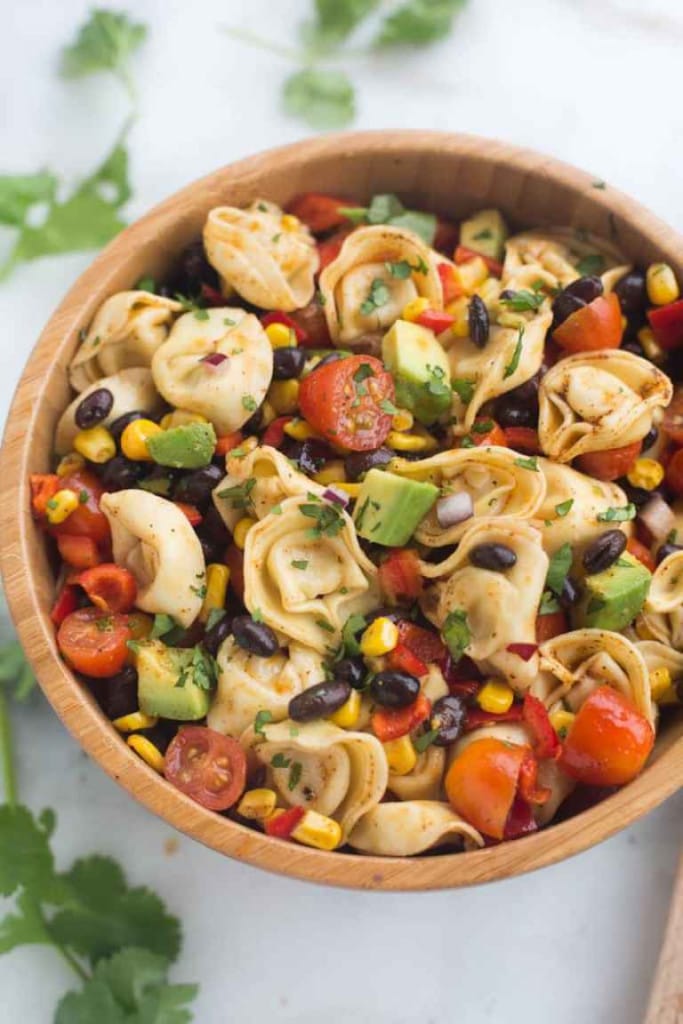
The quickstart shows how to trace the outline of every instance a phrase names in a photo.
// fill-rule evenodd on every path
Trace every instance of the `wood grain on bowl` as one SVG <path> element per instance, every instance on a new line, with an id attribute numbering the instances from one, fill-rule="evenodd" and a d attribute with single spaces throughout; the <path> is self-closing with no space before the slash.
<path id="1" fill-rule="evenodd" d="M 360 202 L 379 192 L 396 192 L 410 204 L 456 217 L 486 205 L 499 207 L 514 225 L 567 224 L 613 239 L 630 259 L 641 263 L 664 258 L 683 279 L 683 239 L 635 202 L 609 188 L 596 188 L 594 177 L 541 155 L 496 142 L 433 132 L 377 132 L 335 136 L 298 143 L 230 165 L 187 187 L 130 227 L 109 245 L 73 287 L 47 325 L 29 359 L 9 413 L 0 461 L 2 542 L 1 563 L 10 608 L 26 653 L 51 704 L 88 754 L 139 801 L 179 829 L 219 851 L 267 869 L 311 881 L 365 889 L 414 890 L 456 887 L 511 876 L 549 864 L 589 847 L 641 817 L 683 784 L 683 718 L 672 719 L 662 731 L 649 765 L 634 783 L 578 816 L 523 839 L 474 852 L 408 859 L 386 859 L 352 854 L 326 853 L 269 838 L 200 807 L 160 778 L 130 750 L 57 654 L 49 613 L 55 587 L 43 538 L 30 520 L 28 474 L 48 470 L 55 425 L 69 395 L 66 368 L 76 346 L 79 329 L 86 326 L 102 300 L 119 290 L 129 288 L 143 275 L 161 276 L 183 245 L 199 236 L 207 211 L 219 204 L 242 205 L 261 195 L 282 203 L 300 192 L 311 190 L 346 195 Z"/>

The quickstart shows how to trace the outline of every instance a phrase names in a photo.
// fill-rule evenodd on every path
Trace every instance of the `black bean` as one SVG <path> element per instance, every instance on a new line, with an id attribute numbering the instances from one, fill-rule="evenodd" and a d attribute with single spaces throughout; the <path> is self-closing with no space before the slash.
<path id="1" fill-rule="evenodd" d="M 433 742 L 437 746 L 447 746 L 455 742 L 462 733 L 466 718 L 466 707 L 464 701 L 457 695 L 448 695 L 437 700 L 433 706 L 429 722 L 429 729 L 438 729 L 438 734 Z"/>
<path id="2" fill-rule="evenodd" d="M 487 308 L 480 296 L 474 295 L 470 300 L 468 311 L 468 325 L 470 337 L 472 341 L 477 347 L 481 349 L 485 347 L 489 339 L 490 327 L 490 322 Z"/>
<path id="3" fill-rule="evenodd" d="M 644 350 L 638 339 L 629 339 L 624 341 L 620 347 L 620 351 L 626 351 L 642 358 L 645 356 Z"/>
<path id="4" fill-rule="evenodd" d="M 306 355 L 305 350 L 297 347 L 282 347 L 274 349 L 273 356 L 273 379 L 280 380 L 285 380 L 299 377 L 304 367 L 306 360 Z"/>
<path id="5" fill-rule="evenodd" d="M 420 692 L 420 683 L 416 677 L 406 672 L 395 670 L 385 670 L 374 676 L 370 684 L 369 689 L 373 700 L 381 706 L 393 709 L 399 709 L 413 704 Z"/>
<path id="6" fill-rule="evenodd" d="M 565 578 L 559 600 L 560 603 L 566 611 L 578 602 L 582 594 L 580 586 L 575 579 L 568 575 Z"/>
<path id="7" fill-rule="evenodd" d="M 363 658 L 359 656 L 343 658 L 335 664 L 333 669 L 334 677 L 346 681 L 355 689 L 362 689 L 367 672 Z"/>
<path id="8" fill-rule="evenodd" d="M 582 300 L 586 305 L 602 295 L 604 290 L 600 277 L 591 275 L 579 278 L 567 285 L 563 293 Z"/>
<path id="9" fill-rule="evenodd" d="M 136 669 L 132 666 L 126 666 L 122 671 L 115 675 L 107 678 L 87 678 L 87 683 L 97 702 L 107 716 L 112 720 L 134 712 L 138 710 L 138 700 L 137 691 L 138 675 Z"/>
<path id="10" fill-rule="evenodd" d="M 236 617 L 232 624 L 233 635 L 238 645 L 250 653 L 263 657 L 270 657 L 278 651 L 279 647 L 277 639 L 272 629 L 264 623 L 255 621 L 251 616 L 246 615 Z"/>
<path id="11" fill-rule="evenodd" d="M 308 439 L 302 443 L 301 451 L 298 456 L 297 461 L 301 470 L 310 475 L 314 475 L 319 472 L 331 455 L 331 451 L 325 443 L 315 439 Z"/>
<path id="12" fill-rule="evenodd" d="M 517 555 L 511 548 L 499 543 L 482 543 L 472 548 L 469 553 L 469 557 L 472 564 L 480 568 L 498 572 L 502 572 L 513 567 L 517 561 Z"/>
<path id="13" fill-rule="evenodd" d="M 114 401 L 113 393 L 107 388 L 99 388 L 82 399 L 75 411 L 75 423 L 81 430 L 88 429 L 102 422 L 110 414 Z"/>
<path id="14" fill-rule="evenodd" d="M 232 630 L 232 624 L 228 616 L 225 615 L 210 627 L 204 634 L 202 644 L 205 648 L 213 657 L 217 656 L 218 650 L 223 642 L 230 634 Z"/>
<path id="15" fill-rule="evenodd" d="M 140 482 L 139 486 L 143 489 L 149 492 L 163 497 L 170 498 L 179 477 L 179 472 L 166 467 L 155 465 L 147 472 L 145 476 Z"/>
<path id="16" fill-rule="evenodd" d="M 346 703 L 351 693 L 352 689 L 349 682 L 340 678 L 336 678 L 330 681 L 326 681 L 313 685 L 296 696 L 289 702 L 288 713 L 290 719 L 299 722 L 305 722 L 326 717 L 332 714 Z"/>
<path id="17" fill-rule="evenodd" d="M 652 498 L 652 491 L 632 485 L 625 477 L 618 480 L 618 485 L 625 493 L 629 501 L 633 503 L 638 508 L 642 507 Z"/>
<path id="18" fill-rule="evenodd" d="M 102 466 L 100 477 L 106 490 L 113 491 L 128 489 L 135 487 L 148 469 L 144 463 L 129 460 L 122 455 L 116 455 Z"/>
<path id="19" fill-rule="evenodd" d="M 366 613 L 365 618 L 366 624 L 369 625 L 378 618 L 387 618 L 396 623 L 405 618 L 405 612 L 398 609 L 399 608 L 385 606 L 370 612 Z"/>
<path id="20" fill-rule="evenodd" d="M 519 403 L 530 402 L 537 404 L 537 400 L 540 382 L 542 374 L 540 371 L 527 381 L 507 393 L 507 397 L 514 401 Z"/>
<path id="21" fill-rule="evenodd" d="M 162 754 L 164 754 L 178 730 L 178 723 L 168 719 L 160 719 L 151 729 L 143 730 L 144 734 Z"/>
<path id="22" fill-rule="evenodd" d="M 659 431 L 653 424 L 643 440 L 642 447 L 642 452 L 645 452 L 655 444 L 659 436 Z"/>
<path id="23" fill-rule="evenodd" d="M 205 283 L 218 290 L 219 282 L 216 272 L 206 258 L 202 240 L 198 239 L 184 248 L 174 269 L 165 285 L 172 295 L 178 292 L 189 297 L 196 297 L 200 294 L 202 284 Z"/>
<path id="24" fill-rule="evenodd" d="M 495 410 L 495 418 L 501 427 L 534 427 L 538 419 L 538 406 L 533 402 L 522 404 L 511 399 L 510 395 L 505 395 L 497 400 Z"/>
<path id="25" fill-rule="evenodd" d="M 223 521 L 214 506 L 210 505 L 206 510 L 202 522 L 196 529 L 204 554 L 206 563 L 222 562 L 225 551 L 230 542 L 230 535 Z"/>
<path id="26" fill-rule="evenodd" d="M 173 494 L 174 500 L 200 506 L 210 501 L 213 489 L 220 483 L 224 476 L 224 471 L 219 467 L 211 464 L 183 475 L 176 483 Z"/>
<path id="27" fill-rule="evenodd" d="M 371 451 L 357 452 L 351 452 L 345 459 L 345 471 L 349 480 L 356 481 L 372 468 L 379 468 L 388 464 L 394 456 L 394 453 L 387 448 L 381 447 Z"/>
<path id="28" fill-rule="evenodd" d="M 626 536 L 621 530 L 613 529 L 605 532 L 593 541 L 584 552 L 582 560 L 586 572 L 591 575 L 605 571 L 617 560 L 626 548 L 627 540 Z"/>
<path id="29" fill-rule="evenodd" d="M 660 546 L 657 550 L 655 558 L 658 566 L 665 558 L 674 553 L 683 550 L 683 546 L 667 542 Z"/>
<path id="30" fill-rule="evenodd" d="M 243 425 L 242 430 L 246 436 L 248 435 L 256 433 L 260 430 L 263 424 L 263 410 L 261 405 Z M 225 459 L 223 456 L 223 464 L 225 463 Z"/>
<path id="31" fill-rule="evenodd" d="M 639 269 L 634 269 L 619 279 L 614 288 L 614 292 L 619 300 L 622 312 L 627 316 L 643 312 L 647 305 L 646 279 L 643 271 Z"/>
<path id="32" fill-rule="evenodd" d="M 552 309 L 554 317 L 552 326 L 557 327 L 562 323 L 572 314 L 585 306 L 585 303 L 579 298 L 563 291 L 555 299 L 553 303 Z"/>
<path id="33" fill-rule="evenodd" d="M 141 411 L 131 411 L 118 417 L 109 425 L 108 430 L 118 445 L 121 435 L 126 426 L 130 423 L 142 418 L 151 418 L 148 413 Z"/>

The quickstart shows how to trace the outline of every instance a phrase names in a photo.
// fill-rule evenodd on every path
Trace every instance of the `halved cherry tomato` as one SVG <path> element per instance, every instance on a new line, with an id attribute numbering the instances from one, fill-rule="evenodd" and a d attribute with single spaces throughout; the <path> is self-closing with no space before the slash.
<path id="1" fill-rule="evenodd" d="M 541 615 L 536 618 L 536 640 L 539 645 L 547 641 L 568 631 L 568 624 L 567 617 L 564 611 L 560 610 Z"/>
<path id="2" fill-rule="evenodd" d="M 305 811 L 303 807 L 299 806 L 294 806 L 266 820 L 264 824 L 264 829 L 267 835 L 277 838 L 284 839 L 289 839 L 292 833 L 303 817 Z"/>
<path id="3" fill-rule="evenodd" d="M 60 524 L 48 527 L 48 532 L 55 537 L 72 536 L 89 537 L 99 546 L 108 544 L 111 537 L 109 523 L 106 516 L 100 509 L 99 505 L 104 489 L 96 476 L 88 470 L 80 470 L 61 479 L 59 487 L 77 492 L 81 500 L 76 509 Z"/>
<path id="4" fill-rule="evenodd" d="M 399 642 L 405 646 L 424 663 L 440 662 L 447 656 L 447 649 L 438 634 L 409 621 L 404 620 L 398 623 Z"/>
<path id="5" fill-rule="evenodd" d="M 130 611 L 134 605 L 137 594 L 137 584 L 134 576 L 129 570 L 112 563 L 104 563 L 92 568 L 87 569 L 76 577 L 75 582 L 83 588 L 92 604 L 107 614 Z"/>
<path id="6" fill-rule="evenodd" d="M 683 496 L 683 447 L 674 453 L 668 462 L 665 474 L 665 481 L 670 490 L 678 497 Z"/>
<path id="7" fill-rule="evenodd" d="M 613 292 L 605 296 L 600 296 L 570 315 L 553 333 L 553 340 L 567 352 L 574 353 L 617 348 L 621 343 L 623 332 L 621 308 L 617 297 Z"/>
<path id="8" fill-rule="evenodd" d="M 67 663 L 76 671 L 95 678 L 106 678 L 119 672 L 126 662 L 128 652 L 127 641 L 132 638 L 132 632 L 128 622 L 128 617 L 122 614 L 104 614 L 99 608 L 87 607 L 73 612 L 64 619 L 57 632 L 57 642 L 59 649 Z"/>
<path id="9" fill-rule="evenodd" d="M 273 420 L 266 428 L 261 439 L 261 444 L 273 447 L 278 448 L 282 445 L 284 437 L 284 429 L 285 425 L 293 420 L 293 416 L 281 416 Z"/>
<path id="10" fill-rule="evenodd" d="M 339 210 L 353 204 L 345 199 L 325 194 L 313 192 L 300 194 L 287 204 L 287 212 L 295 216 L 304 223 L 315 234 L 322 233 L 348 222 L 348 218 Z"/>
<path id="11" fill-rule="evenodd" d="M 392 413 L 383 411 L 381 404 L 386 401 L 393 402 L 395 396 L 393 379 L 378 359 L 365 355 L 356 355 L 330 363 L 312 371 L 300 384 L 299 403 L 301 413 L 312 426 L 329 441 L 353 451 L 368 451 L 382 444 L 391 429 Z"/>
<path id="12" fill-rule="evenodd" d="M 625 446 L 603 451 L 590 452 L 580 455 L 573 461 L 576 469 L 601 481 L 610 482 L 624 476 L 629 472 L 640 453 L 642 446 L 642 441 L 637 441 Z"/>
<path id="13" fill-rule="evenodd" d="M 454 263 L 459 264 L 466 263 L 477 257 L 481 258 L 484 262 L 493 276 L 498 277 L 502 277 L 503 268 L 502 264 L 495 260 L 471 249 L 461 245 L 458 245 L 454 253 Z"/>
<path id="14" fill-rule="evenodd" d="M 552 725 L 546 708 L 542 701 L 530 693 L 526 693 L 522 706 L 522 718 L 532 735 L 532 747 L 537 758 L 542 759 L 556 758 L 559 754 L 561 745 L 557 735 Z"/>
<path id="15" fill-rule="evenodd" d="M 518 792 L 520 797 L 530 804 L 541 805 L 547 802 L 553 792 L 549 788 L 538 785 L 538 763 L 533 754 L 530 752 L 525 755 L 520 767 L 518 786 Z"/>
<path id="16" fill-rule="evenodd" d="M 31 504 L 34 517 L 42 519 L 46 517 L 47 511 L 47 503 L 62 486 L 60 479 L 56 474 L 31 474 L 29 478 L 31 490 Z"/>
<path id="17" fill-rule="evenodd" d="M 464 290 L 457 277 L 455 268 L 449 263 L 444 262 L 437 265 L 437 269 L 442 285 L 444 305 L 447 305 L 464 294 Z"/>
<path id="18" fill-rule="evenodd" d="M 455 321 L 455 317 L 445 312 L 432 309 L 428 309 L 417 316 L 416 321 L 418 324 L 433 331 L 435 334 L 439 334 L 451 327 Z"/>
<path id="19" fill-rule="evenodd" d="M 261 316 L 261 324 L 265 327 L 271 324 L 282 324 L 294 331 L 298 343 L 303 344 L 307 341 L 307 333 L 303 327 L 298 323 L 287 313 L 280 311 L 272 311 Z"/>
<path id="20" fill-rule="evenodd" d="M 384 742 L 400 738 L 413 730 L 431 715 L 431 702 L 421 692 L 414 702 L 407 707 L 399 710 L 379 709 L 374 712 L 371 718 L 371 727 L 377 738 Z"/>
<path id="21" fill-rule="evenodd" d="M 76 569 L 89 569 L 99 564 L 103 560 L 98 546 L 90 537 L 63 535 L 56 538 L 58 549 L 62 560 L 70 566 Z"/>
<path id="22" fill-rule="evenodd" d="M 661 425 L 661 429 L 671 441 L 678 445 L 683 445 L 683 389 L 680 389 L 675 392 L 671 402 L 663 414 Z"/>
<path id="23" fill-rule="evenodd" d="M 55 601 L 50 614 L 50 618 L 54 625 L 59 626 L 65 619 L 70 614 L 77 609 L 79 604 L 77 587 L 67 582 L 62 588 Z"/>
<path id="24" fill-rule="evenodd" d="M 649 548 L 634 537 L 628 538 L 626 549 L 631 554 L 647 568 L 649 572 L 654 572 L 656 568 L 656 564 L 655 559 Z"/>
<path id="25" fill-rule="evenodd" d="M 516 796 L 521 765 L 531 748 L 520 745 L 507 744 L 493 737 L 486 737 L 470 742 L 453 761 L 445 777 L 445 788 L 448 799 L 455 812 L 484 834 L 497 839 L 503 839 L 507 820 Z"/>
<path id="26" fill-rule="evenodd" d="M 243 601 L 244 593 L 244 553 L 234 544 L 230 544 L 227 549 L 224 556 L 224 561 L 230 570 L 230 585 L 239 599 Z"/>
<path id="27" fill-rule="evenodd" d="M 531 806 L 523 799 L 518 795 L 513 802 L 505 827 L 503 840 L 512 840 L 532 833 L 538 830 L 538 826 L 533 814 Z"/>
<path id="28" fill-rule="evenodd" d="M 464 437 L 460 442 L 460 447 L 470 447 L 489 446 L 493 445 L 502 446 L 506 446 L 506 435 L 502 428 L 490 417 L 482 416 L 475 418 L 474 424 L 466 438 L 473 444 L 467 444 L 463 445 Z"/>
<path id="29" fill-rule="evenodd" d="M 423 581 L 420 570 L 420 561 L 416 551 L 408 548 L 396 548 L 391 550 L 379 567 L 378 574 L 378 580 L 380 588 L 387 599 L 393 604 L 413 602 L 420 596 L 423 586 Z"/>
<path id="30" fill-rule="evenodd" d="M 610 686 L 602 685 L 589 695 L 579 710 L 564 741 L 560 764 L 565 772 L 583 783 L 602 786 L 623 785 L 635 778 L 643 768 L 654 744 L 654 732 L 648 721 L 624 695 Z"/>
<path id="31" fill-rule="evenodd" d="M 667 305 L 649 310 L 647 316 L 656 339 L 660 346 L 667 351 L 680 347 L 683 343 L 683 299 Z"/>
<path id="32" fill-rule="evenodd" d="M 321 272 L 338 257 L 346 237 L 350 234 L 350 229 L 345 230 L 343 229 L 317 244 L 317 248 L 319 260 L 319 273 Z"/>
<path id="33" fill-rule="evenodd" d="M 538 432 L 534 429 L 529 427 L 504 427 L 505 442 L 506 446 L 527 455 L 537 455 L 542 453 Z"/>
<path id="34" fill-rule="evenodd" d="M 427 674 L 428 670 L 428 666 L 422 661 L 405 645 L 399 642 L 393 650 L 388 653 L 387 658 L 388 667 L 395 670 L 406 672 L 418 678 Z"/>
<path id="35" fill-rule="evenodd" d="M 196 506 L 182 502 L 175 502 L 176 507 L 183 513 L 192 527 L 200 525 L 203 519 L 203 515 Z"/>
<path id="36" fill-rule="evenodd" d="M 238 741 L 204 726 L 182 726 L 169 745 L 165 754 L 164 775 L 174 786 L 201 805 L 211 810 L 222 811 L 234 805 L 244 791 L 246 780 L 246 754 Z"/>
<path id="37" fill-rule="evenodd" d="M 218 456 L 223 456 L 241 444 L 244 439 L 241 431 L 236 431 L 232 433 L 218 437 L 214 454 Z"/>
<path id="38" fill-rule="evenodd" d="M 513 703 L 508 711 L 500 713 L 487 712 L 477 707 L 468 708 L 464 728 L 464 732 L 470 732 L 480 727 L 503 722 L 518 722 L 522 721 L 523 717 L 522 705 L 518 703 Z M 477 688 L 482 684 L 478 683 Z"/>

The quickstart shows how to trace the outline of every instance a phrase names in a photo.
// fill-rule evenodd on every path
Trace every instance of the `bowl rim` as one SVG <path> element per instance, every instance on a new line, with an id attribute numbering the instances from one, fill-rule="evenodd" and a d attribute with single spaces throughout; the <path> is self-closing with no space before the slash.
<path id="1" fill-rule="evenodd" d="M 141 804 L 187 835 L 223 854 L 288 877 L 356 889 L 405 890 L 447 889 L 510 877 L 553 863 L 584 850 L 636 821 L 683 785 L 683 735 L 662 737 L 659 757 L 632 783 L 582 814 L 516 841 L 470 852 L 419 858 L 390 858 L 319 851 L 294 844 L 286 844 L 198 806 L 153 771 L 117 736 L 106 718 L 59 657 L 45 601 L 33 573 L 28 572 L 35 536 L 29 513 L 28 482 L 37 414 L 46 401 L 45 381 L 83 320 L 85 304 L 93 291 L 102 291 L 129 249 L 150 238 L 150 228 L 170 225 L 180 207 L 192 208 L 195 196 L 203 191 L 219 192 L 235 181 L 246 182 L 272 160 L 289 167 L 333 153 L 348 159 L 356 154 L 430 159 L 436 152 L 477 158 L 568 187 L 602 205 L 662 250 L 683 259 L 683 238 L 639 203 L 611 187 L 597 195 L 595 176 L 534 151 L 483 137 L 434 131 L 403 130 L 342 133 L 299 141 L 233 162 L 185 186 L 122 231 L 77 279 L 47 323 L 25 365 L 8 414 L 0 460 L 5 501 L 0 506 L 3 541 L 0 562 L 8 604 L 20 638 L 41 687 L 63 723 L 90 756 Z"/>

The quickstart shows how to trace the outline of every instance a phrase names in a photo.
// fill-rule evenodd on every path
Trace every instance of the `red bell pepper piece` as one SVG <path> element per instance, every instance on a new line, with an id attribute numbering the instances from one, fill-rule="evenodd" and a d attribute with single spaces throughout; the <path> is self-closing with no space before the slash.
<path id="1" fill-rule="evenodd" d="M 202 523 L 203 518 L 202 514 L 196 506 L 182 502 L 174 502 L 177 508 L 182 511 L 190 523 L 191 526 L 195 527 Z"/>
<path id="2" fill-rule="evenodd" d="M 291 200 L 286 210 L 307 225 L 312 233 L 323 233 L 348 222 L 348 218 L 339 211 L 348 207 L 354 203 L 339 197 L 313 192 L 308 192 L 300 195 Z"/>
<path id="3" fill-rule="evenodd" d="M 537 616 L 536 621 L 536 638 L 539 645 L 568 631 L 568 624 L 567 617 L 564 611 L 560 610 Z"/>
<path id="4" fill-rule="evenodd" d="M 79 604 L 77 588 L 73 585 L 68 583 L 63 586 L 56 599 L 50 613 L 50 618 L 55 626 L 59 626 L 66 618 L 70 614 L 77 609 Z"/>
<path id="5" fill-rule="evenodd" d="M 634 537 L 628 539 L 626 550 L 642 563 L 650 572 L 654 573 L 656 569 L 656 561 L 650 550 L 650 548 Z"/>
<path id="6" fill-rule="evenodd" d="M 650 325 L 657 341 L 664 350 L 670 350 L 680 347 L 683 343 L 683 298 L 667 305 L 649 310 L 647 314 Z"/>
<path id="7" fill-rule="evenodd" d="M 429 667 L 406 646 L 399 642 L 396 646 L 387 656 L 387 661 L 390 668 L 396 670 L 406 672 L 418 678 L 427 674 Z"/>
<path id="8" fill-rule="evenodd" d="M 303 344 L 307 341 L 307 332 L 286 313 L 279 311 L 273 311 L 266 314 L 261 318 L 261 322 L 264 328 L 271 324 L 282 324 L 294 331 L 298 343 Z"/>
<path id="9" fill-rule="evenodd" d="M 88 597 L 93 604 L 107 614 L 123 613 L 128 612 L 133 608 L 137 595 L 137 584 L 134 576 L 129 570 L 113 563 L 104 563 L 85 570 L 78 575 L 74 581 L 84 589 Z"/>
<path id="10" fill-rule="evenodd" d="M 56 539 L 60 555 L 64 562 L 77 569 L 87 569 L 98 565 L 103 559 L 96 543 L 91 537 L 68 535 L 59 535 Z"/>
<path id="11" fill-rule="evenodd" d="M 454 263 L 459 264 L 466 263 L 479 256 L 484 262 L 493 276 L 502 277 L 503 268 L 502 264 L 483 254 L 462 245 L 458 245 L 454 254 Z"/>
<path id="12" fill-rule="evenodd" d="M 261 438 L 261 444 L 273 447 L 278 448 L 282 445 L 284 437 L 284 428 L 286 424 L 292 421 L 293 416 L 282 416 L 276 418 L 268 425 Z"/>
<path id="13" fill-rule="evenodd" d="M 410 650 L 417 658 L 426 663 L 439 662 L 447 656 L 447 650 L 438 634 L 407 620 L 403 620 L 398 623 L 399 642 Z"/>
<path id="14" fill-rule="evenodd" d="M 542 701 L 527 692 L 522 705 L 522 717 L 532 736 L 532 744 L 536 757 L 540 759 L 556 758 L 560 755 L 561 747 L 559 739 L 550 721 L 548 713 Z"/>
<path id="15" fill-rule="evenodd" d="M 538 830 L 538 826 L 533 815 L 530 805 L 518 795 L 514 801 L 505 826 L 504 836 L 504 840 L 509 840 L 519 838 L 525 835 L 530 834 Z"/>
<path id="16" fill-rule="evenodd" d="M 229 434 L 220 436 L 217 439 L 214 455 L 223 456 L 241 444 L 244 439 L 242 434 L 239 430 Z"/>
<path id="17" fill-rule="evenodd" d="M 341 250 L 343 244 L 346 238 L 350 233 L 352 229 L 341 229 L 328 238 L 318 243 L 317 248 L 319 260 L 319 268 L 318 273 L 322 272 L 325 268 L 337 258 Z"/>
<path id="18" fill-rule="evenodd" d="M 549 788 L 538 785 L 538 762 L 530 751 L 521 762 L 518 780 L 518 795 L 530 804 L 540 805 L 546 803 L 552 792 Z"/>
<path id="19" fill-rule="evenodd" d="M 522 704 L 513 704 L 507 712 L 498 714 L 485 711 L 479 708 L 467 708 L 467 716 L 464 725 L 464 732 L 470 732 L 479 727 L 504 722 L 518 722 L 522 721 Z"/>
<path id="20" fill-rule="evenodd" d="M 384 742 L 400 738 L 413 730 L 430 716 L 432 704 L 421 692 L 414 702 L 407 707 L 397 710 L 381 709 L 374 712 L 371 718 L 371 727 L 377 738 Z"/>
<path id="21" fill-rule="evenodd" d="M 266 834 L 272 837 L 283 839 L 289 839 L 292 833 L 303 817 L 305 812 L 304 808 L 299 806 L 295 806 L 286 810 L 274 817 L 265 821 L 264 826 Z"/>
<path id="22" fill-rule="evenodd" d="M 29 479 L 31 490 L 31 503 L 33 515 L 37 518 L 45 518 L 47 513 L 47 503 L 60 488 L 60 478 L 55 474 L 31 474 Z"/>
<path id="23" fill-rule="evenodd" d="M 524 643 L 514 643 L 507 645 L 506 651 L 515 654 L 525 661 L 529 661 L 535 654 L 538 648 L 538 644 Z"/>
<path id="24" fill-rule="evenodd" d="M 416 318 L 416 322 L 422 326 L 431 330 L 436 334 L 439 334 L 451 327 L 455 321 L 455 317 L 447 313 L 440 311 L 431 309 L 427 309 Z"/>
<path id="25" fill-rule="evenodd" d="M 532 428 L 528 427 L 506 427 L 504 431 L 506 446 L 520 452 L 530 455 L 542 454 L 538 432 Z"/>
<path id="26" fill-rule="evenodd" d="M 447 305 L 464 294 L 464 290 L 457 279 L 455 268 L 449 263 L 444 262 L 438 264 L 437 269 L 440 278 L 443 291 L 443 300 L 445 305 Z"/>
<path id="27" fill-rule="evenodd" d="M 403 601 L 415 601 L 420 595 L 422 591 L 423 581 L 420 570 L 420 560 L 415 550 L 407 548 L 394 548 L 389 553 L 380 566 L 378 572 L 378 581 L 381 589 L 389 601 L 394 604 Z"/>

